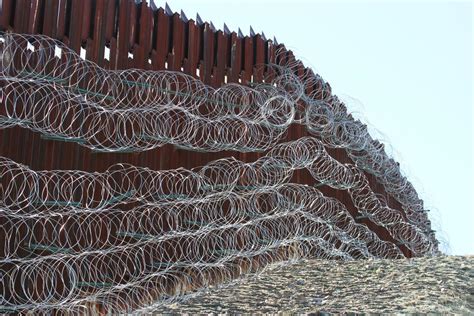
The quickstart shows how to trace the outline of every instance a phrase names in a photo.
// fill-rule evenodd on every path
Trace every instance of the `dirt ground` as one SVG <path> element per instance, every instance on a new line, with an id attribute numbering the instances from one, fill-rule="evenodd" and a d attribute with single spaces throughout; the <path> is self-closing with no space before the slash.
<path id="1" fill-rule="evenodd" d="M 303 260 L 296 263 L 271 267 L 259 275 L 237 281 L 232 284 L 207 289 L 181 303 L 170 304 L 156 309 L 154 313 L 177 314 L 228 314 L 269 313 L 273 314 L 314 313 L 394 313 L 398 314 L 429 313 L 474 314 L 474 256 L 440 256 L 412 259 L 388 260 L 377 259 L 373 260 L 347 261 Z"/>

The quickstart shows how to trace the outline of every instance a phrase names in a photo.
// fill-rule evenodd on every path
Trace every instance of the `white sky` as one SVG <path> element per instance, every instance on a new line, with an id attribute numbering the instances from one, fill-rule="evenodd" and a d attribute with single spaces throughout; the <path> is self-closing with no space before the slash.
<path id="1" fill-rule="evenodd" d="M 361 113 L 365 121 L 377 129 L 376 135 L 394 148 L 394 155 L 424 201 L 436 229 L 444 231 L 441 237 L 447 240 L 452 254 L 474 254 L 473 163 L 473 117 L 472 38 L 473 34 L 472 15 L 472 3 L 466 2 L 421 1 L 373 2 L 270 1 L 199 1 L 169 0 L 168 4 L 174 12 L 183 10 L 190 19 L 194 19 L 198 11 L 203 21 L 212 21 L 216 27 L 222 29 L 224 21 L 232 32 L 239 28 L 247 35 L 251 24 L 256 33 L 263 31 L 268 38 L 276 38 L 330 83 L 335 94 L 347 102 L 349 110 Z M 164 6 L 164 1 L 155 0 L 158 6 Z"/>

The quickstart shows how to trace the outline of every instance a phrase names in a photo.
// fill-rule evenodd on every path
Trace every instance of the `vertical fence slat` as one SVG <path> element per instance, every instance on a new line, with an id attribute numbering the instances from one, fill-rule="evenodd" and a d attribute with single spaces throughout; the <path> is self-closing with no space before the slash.
<path id="1" fill-rule="evenodd" d="M 58 39 L 63 40 L 65 34 L 66 28 L 66 13 L 68 2 L 66 1 L 60 1 L 58 7 L 58 15 L 56 32 L 55 37 Z"/>
<path id="2" fill-rule="evenodd" d="M 262 37 L 258 34 L 257 34 L 254 39 L 255 53 L 255 65 L 253 73 L 254 75 L 254 82 L 258 82 L 258 83 L 262 82 L 264 73 L 265 51 L 265 42 Z"/>
<path id="3" fill-rule="evenodd" d="M 214 62 L 214 33 L 209 24 L 204 22 L 204 24 L 203 52 L 202 69 L 201 79 L 204 83 L 210 85 L 211 83 L 211 79 Z"/>
<path id="4" fill-rule="evenodd" d="M 108 14 L 111 14 L 106 10 L 107 6 L 108 0 L 97 0 L 96 5 L 96 9 L 91 18 L 94 19 L 94 28 L 92 32 L 92 38 L 88 38 L 88 46 L 86 58 L 93 61 L 98 65 L 102 67 L 104 63 L 104 52 L 106 39 L 105 34 L 107 18 Z"/>
<path id="5" fill-rule="evenodd" d="M 141 49 L 141 60 L 140 64 L 142 69 L 150 69 L 151 67 L 148 61 L 150 57 L 151 53 L 152 43 L 152 32 L 149 31 L 153 28 L 152 21 L 153 23 L 152 16 L 152 10 L 147 6 L 146 2 L 142 2 L 140 12 L 140 22 L 139 41 L 139 45 Z"/>
<path id="6" fill-rule="evenodd" d="M 107 3 L 107 7 L 106 9 L 107 13 L 107 17 L 105 29 L 105 33 L 106 41 L 109 42 L 114 35 L 115 25 L 115 19 L 117 11 L 117 5 L 116 7 L 117 2 L 114 0 L 109 0 Z"/>
<path id="7" fill-rule="evenodd" d="M 152 60 L 152 70 L 160 70 L 164 69 L 164 67 L 168 51 L 168 47 L 169 43 L 168 39 L 169 25 L 169 17 L 165 14 L 163 9 L 161 7 L 155 14 L 155 22 L 157 25 L 157 30 L 155 36 L 155 43 L 154 52 Z"/>
<path id="8" fill-rule="evenodd" d="M 221 30 L 217 32 L 217 57 L 216 55 L 217 63 L 216 70 L 214 74 L 214 86 L 218 87 L 222 85 L 224 82 L 225 71 L 226 69 L 227 57 L 226 53 L 228 38 Z"/>
<path id="9" fill-rule="evenodd" d="M 141 4 L 134 2 L 129 2 L 128 5 L 128 15 L 129 13 L 128 26 L 129 31 L 128 34 L 128 41 L 129 51 L 133 50 L 132 49 L 136 44 L 138 40 L 138 38 L 137 33 L 139 28 L 138 23 L 138 10 L 137 6 Z"/>
<path id="10" fill-rule="evenodd" d="M 193 20 L 189 20 L 186 25 L 188 30 L 187 49 L 185 53 L 186 57 L 184 61 L 184 72 L 196 78 L 196 71 L 198 62 L 198 58 L 199 50 L 198 52 L 199 45 L 198 40 L 199 42 L 199 29 L 196 25 Z"/>
<path id="11" fill-rule="evenodd" d="M 236 33 L 234 31 L 231 35 L 232 48 L 231 49 L 231 60 L 230 75 L 228 81 L 229 82 L 237 83 L 239 80 L 241 71 L 242 59 L 242 39 L 238 37 Z"/>
<path id="12" fill-rule="evenodd" d="M 82 42 L 81 35 L 82 35 L 83 15 L 86 14 L 84 10 L 84 6 L 82 1 L 72 1 L 72 5 L 69 9 L 70 21 L 68 38 L 69 42 L 69 47 L 75 51 L 76 53 L 80 54 L 80 50 Z"/>
<path id="13" fill-rule="evenodd" d="M 28 28 L 27 32 L 30 33 L 36 33 L 36 30 L 38 26 L 39 21 L 39 15 L 41 11 L 41 5 L 43 1 L 39 0 L 31 0 L 30 5 L 30 10 L 28 20 Z"/>
<path id="14" fill-rule="evenodd" d="M 10 25 L 10 22 L 14 13 L 13 10 L 14 0 L 3 0 L 2 3 L 2 9 L 0 12 L 0 30 L 4 31 L 5 30 L 9 29 L 14 25 Z"/>
<path id="15" fill-rule="evenodd" d="M 253 72 L 253 68 L 255 63 L 254 60 L 254 38 L 252 37 L 245 37 L 244 40 L 244 59 L 242 84 L 247 85 L 250 81 L 251 83 Z"/>
<path id="16" fill-rule="evenodd" d="M 54 36 L 53 31 L 53 27 L 56 23 L 56 20 L 58 16 L 57 8 L 58 6 L 58 1 L 54 0 L 47 0 L 45 1 L 45 5 L 44 18 L 42 28 L 42 34 L 52 37 Z"/>
<path id="17" fill-rule="evenodd" d="M 184 23 L 178 14 L 174 14 L 172 17 L 173 29 L 173 42 L 172 53 L 169 64 L 171 70 L 177 71 L 181 71 L 181 68 L 184 57 L 184 34 L 185 36 L 184 27 L 185 27 Z"/>
<path id="18" fill-rule="evenodd" d="M 113 61 L 114 63 L 112 67 L 115 69 L 124 69 L 128 67 L 128 54 L 130 50 L 129 44 L 130 36 L 130 16 L 131 6 L 135 5 L 129 1 L 124 1 L 120 3 L 119 10 L 118 32 L 117 37 L 116 58 L 117 59 Z"/>
<path id="19" fill-rule="evenodd" d="M 93 23 L 93 21 L 94 17 L 92 12 L 95 11 L 95 2 L 97 1 L 92 2 L 92 0 L 81 0 L 83 8 L 82 22 L 81 35 L 81 40 L 83 44 L 88 39 L 90 35 L 90 34 L 91 19 Z"/>

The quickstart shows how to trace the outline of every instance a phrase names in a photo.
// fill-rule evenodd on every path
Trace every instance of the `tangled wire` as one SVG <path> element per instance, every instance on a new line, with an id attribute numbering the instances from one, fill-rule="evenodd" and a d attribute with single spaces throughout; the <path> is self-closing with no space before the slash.
<path id="1" fill-rule="evenodd" d="M 241 152 L 258 151 L 267 153 L 250 164 L 230 158 L 216 160 L 196 169 L 155 170 L 117 163 L 103 173 L 70 170 L 34 171 L 5 157 L 0 157 L 0 214 L 1 222 L 0 287 L 3 311 L 83 311 L 99 304 L 109 312 L 137 310 L 180 299 L 185 291 L 204 289 L 207 285 L 231 281 L 243 273 L 259 271 L 270 263 L 306 257 L 351 259 L 358 258 L 402 258 L 401 244 L 417 256 L 437 253 L 437 244 L 421 201 L 413 187 L 401 173 L 397 163 L 386 155 L 382 145 L 370 137 L 364 124 L 353 119 L 322 79 L 315 75 L 296 76 L 293 64 L 273 65 L 278 76 L 250 87 L 229 83 L 216 90 L 181 72 L 132 70 L 110 71 L 85 60 L 59 42 L 45 36 L 7 33 L 0 37 L 0 80 L 1 90 L 0 129 L 18 125 L 52 137 L 75 142 L 81 146 L 103 151 L 142 151 L 169 144 L 200 151 L 236 150 Z M 392 209 L 371 188 L 364 172 L 371 173 L 402 206 L 401 210 Z M 316 188 L 321 185 L 347 191 L 358 214 L 352 214 L 340 201 L 325 196 Z M 312 136 L 285 143 L 279 143 L 292 123 L 303 124 Z M 315 180 L 315 186 L 290 183 L 293 172 L 306 169 Z M 342 164 L 326 152 L 326 147 L 345 148 L 354 164 Z M 382 240 L 364 224 L 354 221 L 359 217 L 386 229 L 392 241 Z M 321 88 L 309 95 L 307 87 L 316 84 Z"/>

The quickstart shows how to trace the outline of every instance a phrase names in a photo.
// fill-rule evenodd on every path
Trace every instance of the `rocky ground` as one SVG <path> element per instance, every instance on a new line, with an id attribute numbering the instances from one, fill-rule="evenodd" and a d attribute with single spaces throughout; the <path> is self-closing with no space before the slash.
<path id="1" fill-rule="evenodd" d="M 440 256 L 436 257 L 399 260 L 370 260 L 338 262 L 339 261 L 306 260 L 290 265 L 273 267 L 255 277 L 248 278 L 226 287 L 209 289 L 182 303 L 175 303 L 156 310 L 157 313 L 187 314 L 206 313 L 224 314 L 259 313 L 283 314 L 296 313 L 404 313 L 474 314 L 474 256 Z"/>

